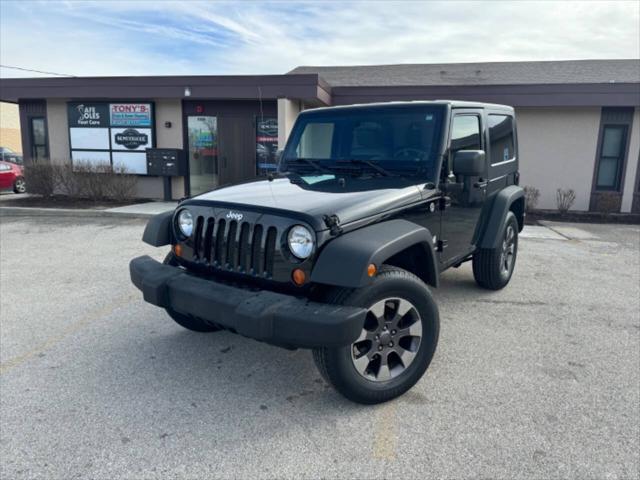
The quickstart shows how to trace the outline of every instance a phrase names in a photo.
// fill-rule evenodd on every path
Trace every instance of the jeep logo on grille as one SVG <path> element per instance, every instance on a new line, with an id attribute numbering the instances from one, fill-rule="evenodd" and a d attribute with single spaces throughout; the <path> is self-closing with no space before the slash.
<path id="1" fill-rule="evenodd" d="M 243 214 L 238 212 L 229 211 L 226 216 L 226 218 L 232 220 L 241 221 L 243 218 Z"/>

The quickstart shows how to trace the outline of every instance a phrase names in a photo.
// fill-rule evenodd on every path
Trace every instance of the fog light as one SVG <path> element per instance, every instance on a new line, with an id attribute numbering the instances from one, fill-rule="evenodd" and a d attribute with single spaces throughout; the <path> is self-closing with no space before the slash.
<path id="1" fill-rule="evenodd" d="M 306 275 L 304 271 L 300 269 L 294 269 L 292 273 L 292 279 L 294 283 L 298 286 L 300 286 L 304 284 L 306 280 Z"/>

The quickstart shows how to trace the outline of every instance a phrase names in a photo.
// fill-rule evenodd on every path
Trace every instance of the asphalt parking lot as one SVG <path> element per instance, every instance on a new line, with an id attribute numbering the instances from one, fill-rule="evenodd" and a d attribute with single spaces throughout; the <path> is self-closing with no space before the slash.
<path id="1" fill-rule="evenodd" d="M 500 293 L 476 289 L 469 264 L 446 273 L 436 295 L 441 311 L 441 334 L 437 354 L 425 377 L 405 397 L 377 407 L 353 405 L 331 390 L 320 378 L 307 351 L 289 352 L 226 333 L 198 334 L 180 329 L 164 312 L 144 303 L 128 279 L 128 260 L 145 253 L 160 259 L 167 252 L 140 242 L 144 220 L 5 217 L 0 219 L 0 475 L 2 479 L 141 478 L 502 478 L 639 478 L 640 458 L 640 228 L 636 226 L 590 225 L 553 225 L 553 230 L 535 226 L 521 239 L 518 263 L 512 283 Z"/>

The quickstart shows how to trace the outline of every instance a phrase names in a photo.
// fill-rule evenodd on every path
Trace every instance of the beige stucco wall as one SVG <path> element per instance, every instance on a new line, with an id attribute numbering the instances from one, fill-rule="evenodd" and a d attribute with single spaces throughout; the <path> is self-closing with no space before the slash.
<path id="1" fill-rule="evenodd" d="M 600 121 L 601 108 L 519 108 L 516 112 L 517 118 L 521 181 L 521 186 L 532 186 L 540 189 L 540 197 L 537 208 L 544 209 L 556 209 L 556 189 L 561 188 L 565 189 L 572 188 L 576 193 L 576 200 L 572 209 L 585 211 L 589 210 L 589 204 Z"/>
<path id="2" fill-rule="evenodd" d="M 627 213 L 631 211 L 636 178 L 640 154 L 640 108 L 636 108 L 634 114 L 626 168 L 623 189 L 623 195 L 621 208 L 621 212 Z"/>
<path id="3" fill-rule="evenodd" d="M 52 163 L 66 163 L 70 162 L 69 131 L 68 127 L 67 104 L 67 100 L 59 100 L 47 100 L 47 124 L 49 140 L 49 148 L 50 158 Z"/>
<path id="4" fill-rule="evenodd" d="M 182 104 L 180 99 L 173 99 L 169 100 L 155 100 L 156 147 L 160 148 L 183 148 L 182 109 Z M 163 179 L 160 177 L 148 177 L 140 176 L 137 183 L 136 192 L 137 196 L 147 198 L 162 199 L 164 194 L 163 187 Z M 184 177 L 172 177 L 172 198 L 177 199 L 181 198 L 185 195 L 184 184 Z M 165 122 L 171 122 L 171 127 L 166 127 Z"/>
<path id="5" fill-rule="evenodd" d="M 173 99 L 169 100 L 155 100 L 155 107 L 156 131 L 156 146 L 159 148 L 183 148 L 182 107 L 182 103 L 180 99 Z M 172 177 L 172 198 L 177 199 L 184 197 L 185 193 L 184 185 L 185 181 L 184 177 Z M 153 177 L 146 180 L 156 180 L 149 185 L 151 188 L 150 192 L 155 195 L 146 195 L 152 198 L 163 198 L 162 179 Z M 171 122 L 171 127 L 165 127 L 165 122 Z M 141 188 L 146 186 L 146 182 L 141 182 Z"/>
<path id="6" fill-rule="evenodd" d="M 283 149 L 286 143 L 288 137 L 297 117 L 301 110 L 301 102 L 297 100 L 293 100 L 285 98 L 280 98 L 277 100 L 278 118 L 278 148 Z"/>
<path id="7" fill-rule="evenodd" d="M 21 153 L 22 149 L 20 131 L 19 108 L 17 104 L 8 103 L 4 102 L 0 102 L 0 146 L 6 147 L 16 152 Z"/>

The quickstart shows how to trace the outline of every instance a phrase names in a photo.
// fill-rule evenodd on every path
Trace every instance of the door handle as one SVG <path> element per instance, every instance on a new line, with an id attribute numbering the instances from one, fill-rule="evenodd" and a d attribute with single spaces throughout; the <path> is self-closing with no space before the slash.
<path id="1" fill-rule="evenodd" d="M 473 184 L 474 188 L 483 188 L 487 187 L 488 183 L 489 182 L 486 181 L 482 182 L 476 182 Z"/>

